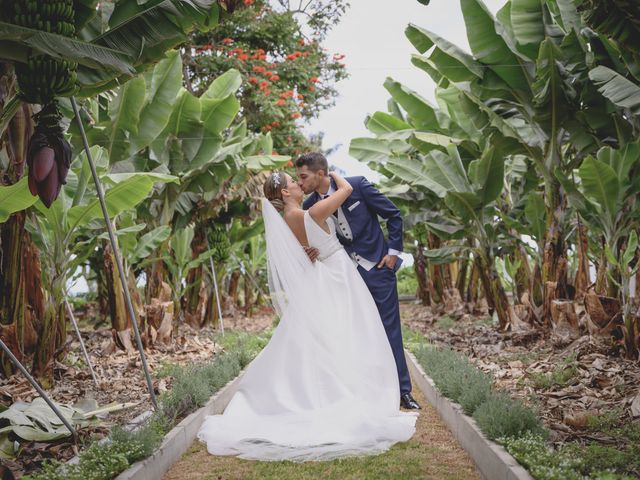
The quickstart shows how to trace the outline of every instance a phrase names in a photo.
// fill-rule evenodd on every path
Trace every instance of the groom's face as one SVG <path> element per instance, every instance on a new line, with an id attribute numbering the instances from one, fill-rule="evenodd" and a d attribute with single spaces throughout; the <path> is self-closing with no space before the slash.
<path id="1" fill-rule="evenodd" d="M 296 171 L 298 179 L 298 184 L 302 190 L 305 194 L 309 194 L 319 189 L 322 180 L 325 176 L 323 170 L 319 170 L 315 172 L 311 170 L 306 166 L 296 167 Z"/>

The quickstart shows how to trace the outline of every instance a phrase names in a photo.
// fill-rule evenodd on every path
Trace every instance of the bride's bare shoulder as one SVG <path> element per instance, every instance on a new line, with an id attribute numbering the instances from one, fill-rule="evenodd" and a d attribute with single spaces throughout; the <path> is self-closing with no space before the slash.
<path id="1" fill-rule="evenodd" d="M 304 212 L 301 208 L 300 210 L 293 210 L 285 213 L 284 218 L 285 221 L 289 227 L 293 232 L 300 242 L 301 244 L 306 245 L 307 241 L 305 229 L 304 224 Z"/>

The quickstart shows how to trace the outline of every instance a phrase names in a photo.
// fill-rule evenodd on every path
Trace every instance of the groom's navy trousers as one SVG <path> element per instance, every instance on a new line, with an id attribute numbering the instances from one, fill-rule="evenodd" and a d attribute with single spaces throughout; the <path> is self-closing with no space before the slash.
<path id="1" fill-rule="evenodd" d="M 352 240 L 343 237 L 338 227 L 338 238 L 350 255 L 355 254 L 377 263 L 387 254 L 389 248 L 402 252 L 403 223 L 398 209 L 391 201 L 368 182 L 363 176 L 345 178 L 353 186 L 353 191 L 341 207 L 352 234 Z M 386 267 L 380 268 L 375 267 L 368 271 L 358 265 L 358 269 L 377 305 L 397 366 L 401 394 L 411 392 L 411 383 L 403 348 L 396 277 L 394 271 Z M 321 199 L 317 193 L 313 193 L 304 201 L 304 208 L 307 209 Z M 378 218 L 386 219 L 388 242 L 384 236 Z M 336 189 L 335 182 L 331 178 L 332 186 Z"/>

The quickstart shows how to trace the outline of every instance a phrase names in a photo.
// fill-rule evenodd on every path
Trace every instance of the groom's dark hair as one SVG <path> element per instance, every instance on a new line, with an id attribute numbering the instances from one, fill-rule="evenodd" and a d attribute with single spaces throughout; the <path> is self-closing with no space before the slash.
<path id="1" fill-rule="evenodd" d="M 305 166 L 314 173 L 320 170 L 324 170 L 325 174 L 328 174 L 328 162 L 324 155 L 318 152 L 312 152 L 301 155 L 295 162 L 296 167 L 300 167 Z"/>

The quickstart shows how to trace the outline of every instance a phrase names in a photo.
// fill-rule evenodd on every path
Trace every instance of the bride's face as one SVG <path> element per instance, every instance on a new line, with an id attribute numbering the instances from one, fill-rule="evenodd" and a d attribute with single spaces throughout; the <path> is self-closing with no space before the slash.
<path id="1" fill-rule="evenodd" d="M 298 184 L 290 175 L 286 174 L 287 182 L 286 189 L 289 196 L 298 202 L 302 201 L 304 195 L 301 188 Z"/>

